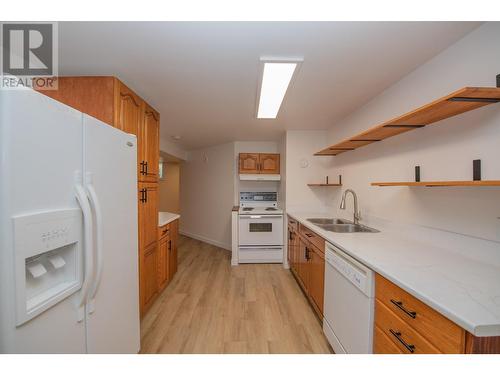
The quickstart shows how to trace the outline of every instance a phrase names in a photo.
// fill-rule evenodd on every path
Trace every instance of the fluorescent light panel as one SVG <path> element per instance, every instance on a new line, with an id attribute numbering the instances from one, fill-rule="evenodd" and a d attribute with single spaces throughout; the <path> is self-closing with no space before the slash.
<path id="1" fill-rule="evenodd" d="M 274 119 L 276 118 L 289 85 L 298 63 L 284 62 L 266 62 L 264 65 L 257 117 L 261 119 Z"/>

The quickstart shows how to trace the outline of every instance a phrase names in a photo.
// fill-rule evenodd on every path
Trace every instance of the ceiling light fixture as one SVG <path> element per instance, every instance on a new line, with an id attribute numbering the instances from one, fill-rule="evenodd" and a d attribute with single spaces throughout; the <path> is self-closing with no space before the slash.
<path id="1" fill-rule="evenodd" d="M 301 58 L 290 58 L 286 59 L 268 58 L 261 58 L 262 66 L 262 79 L 260 87 L 257 115 L 258 119 L 275 119 L 279 111 L 288 88 L 292 80 L 298 69 L 298 65 L 304 60 Z"/>

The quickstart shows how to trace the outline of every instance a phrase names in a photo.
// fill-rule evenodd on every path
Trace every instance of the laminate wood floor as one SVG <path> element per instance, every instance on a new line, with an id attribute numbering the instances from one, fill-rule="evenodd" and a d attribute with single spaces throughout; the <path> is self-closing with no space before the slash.
<path id="1" fill-rule="evenodd" d="M 253 264 L 230 267 L 230 253 L 226 250 L 180 235 L 178 252 L 179 260 L 178 272 L 142 320 L 141 327 L 141 353 L 331 353 L 331 349 L 324 335 L 319 321 L 289 270 L 285 270 L 280 264 Z"/>

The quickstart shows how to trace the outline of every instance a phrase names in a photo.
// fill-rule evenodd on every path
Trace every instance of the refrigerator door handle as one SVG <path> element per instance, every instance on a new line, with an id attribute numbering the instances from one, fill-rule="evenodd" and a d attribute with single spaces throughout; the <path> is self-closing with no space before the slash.
<path id="1" fill-rule="evenodd" d="M 83 213 L 83 237 L 84 246 L 83 244 L 84 260 L 84 277 L 80 293 L 80 298 L 77 304 L 77 321 L 79 322 L 83 320 L 85 315 L 84 311 L 85 303 L 87 299 L 91 282 L 93 277 L 93 266 L 92 235 L 92 217 L 91 210 L 88 198 L 81 184 L 76 184 L 75 187 L 76 197 Z"/>
<path id="2" fill-rule="evenodd" d="M 87 177 L 88 182 L 86 186 L 90 202 L 95 215 L 95 226 L 96 230 L 95 235 L 95 241 L 96 247 L 95 252 L 97 269 L 94 283 L 90 292 L 89 297 L 88 309 L 89 315 L 95 311 L 95 297 L 102 277 L 103 261 L 102 230 L 103 226 L 102 219 L 102 212 L 98 197 L 92 182 L 92 174 L 88 172 Z"/>

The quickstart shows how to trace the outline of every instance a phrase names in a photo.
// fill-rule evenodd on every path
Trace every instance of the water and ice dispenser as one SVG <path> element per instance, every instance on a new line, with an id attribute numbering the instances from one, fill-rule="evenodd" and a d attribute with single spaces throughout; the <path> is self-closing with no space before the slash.
<path id="1" fill-rule="evenodd" d="M 17 325 L 21 325 L 77 291 L 81 288 L 82 280 L 82 217 L 80 209 L 67 209 L 63 210 L 56 210 L 13 217 L 16 284 L 16 307 Z"/>

